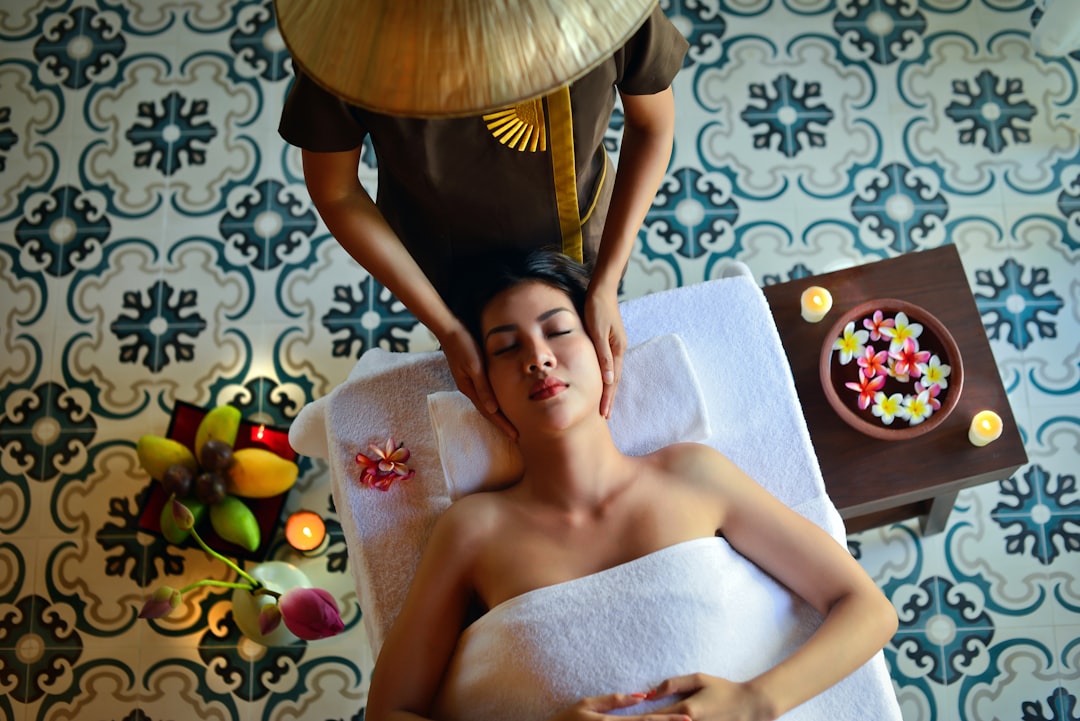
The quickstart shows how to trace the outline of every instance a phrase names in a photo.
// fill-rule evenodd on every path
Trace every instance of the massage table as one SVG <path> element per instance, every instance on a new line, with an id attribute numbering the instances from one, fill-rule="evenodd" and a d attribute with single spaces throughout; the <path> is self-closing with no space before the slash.
<path id="1" fill-rule="evenodd" d="M 551 713 L 553 701 L 565 706 L 584 696 L 645 690 L 660 681 L 657 669 L 707 672 L 737 680 L 751 677 L 777 663 L 809 636 L 821 621 L 818 614 L 717 538 L 691 541 L 592 576 L 534 591 L 497 607 L 466 629 L 448 672 L 439 708 L 445 719 L 541 719 Z M 367 637 L 375 657 L 405 597 L 414 570 L 435 520 L 456 497 L 508 482 L 521 468 L 515 447 L 457 392 L 441 352 L 391 353 L 374 348 L 363 355 L 341 386 L 303 408 L 290 429 L 290 441 L 298 453 L 327 460 L 333 496 L 345 537 Z M 626 453 L 642 454 L 676 441 L 698 441 L 718 449 L 789 507 L 824 528 L 838 543 L 846 544 L 844 525 L 827 495 L 782 346 L 765 298 L 745 265 L 735 263 L 722 279 L 653 294 L 620 305 L 629 343 L 610 427 L 617 446 Z M 840 684 L 784 715 L 784 719 L 900 721 L 900 712 L 881 652 Z M 392 437 L 412 452 L 408 464 L 416 475 L 383 491 L 361 484 L 356 456 Z M 658 705 L 645 702 L 626 711 L 638 714 Z M 680 586 L 686 578 L 698 579 L 700 588 Z"/>

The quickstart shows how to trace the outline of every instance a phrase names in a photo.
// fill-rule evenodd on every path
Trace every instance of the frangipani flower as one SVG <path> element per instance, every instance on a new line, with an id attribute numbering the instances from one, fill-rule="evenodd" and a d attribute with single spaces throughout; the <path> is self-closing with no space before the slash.
<path id="1" fill-rule="evenodd" d="M 889 352 L 889 357 L 895 360 L 893 371 L 898 376 L 917 378 L 921 376 L 920 364 L 926 364 L 931 355 L 929 351 L 919 351 L 917 342 L 912 337 L 908 337 L 903 342 L 900 348 Z"/>
<path id="2" fill-rule="evenodd" d="M 874 346 L 867 345 L 864 355 L 857 359 L 857 363 L 864 373 L 869 377 L 873 377 L 876 375 L 887 375 L 887 370 L 886 365 L 888 358 L 888 351 L 882 351 L 875 353 Z"/>
<path id="3" fill-rule="evenodd" d="M 865 330 L 856 331 L 854 321 L 846 324 L 842 336 L 836 339 L 833 346 L 833 350 L 838 350 L 840 363 L 844 365 L 848 364 L 852 359 L 863 354 L 865 345 L 870 333 Z"/>
<path id="4" fill-rule="evenodd" d="M 871 317 L 863 319 L 863 327 L 869 330 L 869 340 L 876 341 L 880 340 L 883 336 L 882 330 L 885 328 L 895 328 L 895 319 L 885 319 L 881 310 L 876 310 Z"/>
<path id="5" fill-rule="evenodd" d="M 872 413 L 877 417 L 886 425 L 891 425 L 895 417 L 899 416 L 903 408 L 903 396 L 898 393 L 887 396 L 882 392 L 877 392 L 874 397 L 874 404 L 871 409 Z"/>
<path id="6" fill-rule="evenodd" d="M 924 390 L 917 395 L 908 396 L 904 399 L 903 408 L 906 413 L 906 418 L 912 426 L 918 425 L 931 416 L 934 410 L 929 400 L 929 391 Z"/>
<path id="7" fill-rule="evenodd" d="M 880 330 L 882 336 L 889 338 L 891 342 L 890 347 L 890 351 L 898 351 L 907 339 L 916 339 L 923 333 L 923 325 L 916 323 L 911 323 L 907 315 L 901 311 L 896 314 L 893 327 L 882 327 Z"/>
<path id="8" fill-rule="evenodd" d="M 278 603 L 281 617 L 289 631 L 299 638 L 308 641 L 315 640 L 335 635 L 343 631 L 344 627 L 337 604 L 333 596 L 323 589 L 317 588 L 293 588 L 282 595 Z"/>
<path id="9" fill-rule="evenodd" d="M 860 379 L 858 383 L 849 382 L 845 383 L 845 387 L 859 392 L 859 396 L 858 405 L 861 410 L 865 410 L 873 401 L 876 395 L 884 386 L 886 379 L 885 375 L 878 375 L 874 377 L 867 376 L 864 371 L 860 371 Z"/>
<path id="10" fill-rule="evenodd" d="M 382 447 L 373 444 L 369 446 L 373 457 L 357 453 L 356 460 L 363 468 L 361 479 L 361 484 L 384 491 L 389 490 L 392 484 L 399 480 L 407 480 L 415 474 L 406 464 L 410 457 L 410 451 L 401 444 L 396 444 L 391 436 Z"/>
<path id="11" fill-rule="evenodd" d="M 942 389 L 940 385 L 936 383 L 927 385 L 924 380 L 915 383 L 914 386 L 916 394 L 926 391 L 929 395 L 928 400 L 934 411 L 940 410 L 942 404 L 938 398 Z"/>
<path id="12" fill-rule="evenodd" d="M 918 367 L 923 377 L 922 382 L 924 386 L 928 387 L 935 384 L 944 389 L 948 387 L 948 383 L 947 379 L 951 373 L 951 366 L 947 364 L 942 364 L 940 358 L 936 355 L 932 355 L 927 363 L 919 363 Z"/>

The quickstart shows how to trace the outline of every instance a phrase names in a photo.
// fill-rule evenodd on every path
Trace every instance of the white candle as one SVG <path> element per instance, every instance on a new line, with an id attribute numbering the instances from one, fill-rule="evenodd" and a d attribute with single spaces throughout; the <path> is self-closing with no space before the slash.
<path id="1" fill-rule="evenodd" d="M 828 290 L 819 286 L 812 286 L 804 290 L 801 296 L 801 313 L 804 320 L 815 323 L 821 321 L 832 307 L 832 297 Z"/>
<path id="2" fill-rule="evenodd" d="M 976 446 L 984 446 L 1000 437 L 1003 427 L 1002 419 L 998 414 L 990 410 L 984 410 L 977 413 L 972 420 L 969 431 L 969 441 Z"/>

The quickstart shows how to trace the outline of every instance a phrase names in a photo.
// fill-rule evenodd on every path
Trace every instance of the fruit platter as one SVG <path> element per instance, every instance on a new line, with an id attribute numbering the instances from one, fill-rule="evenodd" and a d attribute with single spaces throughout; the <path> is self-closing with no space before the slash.
<path id="1" fill-rule="evenodd" d="M 155 534 L 178 546 L 197 546 L 189 534 L 176 528 L 169 510 L 169 500 L 174 496 L 193 512 L 201 536 L 211 548 L 233 557 L 260 562 L 267 557 L 287 494 L 299 475 L 295 453 L 288 443 L 287 431 L 243 420 L 237 407 L 224 405 L 209 410 L 178 400 L 165 436 L 146 434 L 138 440 L 136 448 L 140 463 L 152 479 L 139 514 L 139 529 Z"/>

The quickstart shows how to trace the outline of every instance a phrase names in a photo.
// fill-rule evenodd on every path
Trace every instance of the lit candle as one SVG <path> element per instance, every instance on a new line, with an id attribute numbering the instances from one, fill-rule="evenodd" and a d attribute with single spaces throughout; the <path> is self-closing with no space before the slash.
<path id="1" fill-rule="evenodd" d="M 309 511 L 299 511 L 289 516 L 285 528 L 286 541 L 296 550 L 307 556 L 313 556 L 318 555 L 325 551 L 329 543 L 323 519 L 316 513 Z"/>
<path id="2" fill-rule="evenodd" d="M 801 312 L 804 320 L 815 323 L 821 321 L 832 307 L 832 297 L 828 290 L 819 286 L 812 286 L 804 290 L 801 296 Z"/>
<path id="3" fill-rule="evenodd" d="M 990 410 L 984 410 L 977 413 L 972 420 L 969 431 L 969 441 L 976 446 L 984 446 L 1000 437 L 1003 427 L 1002 419 L 998 414 Z"/>

